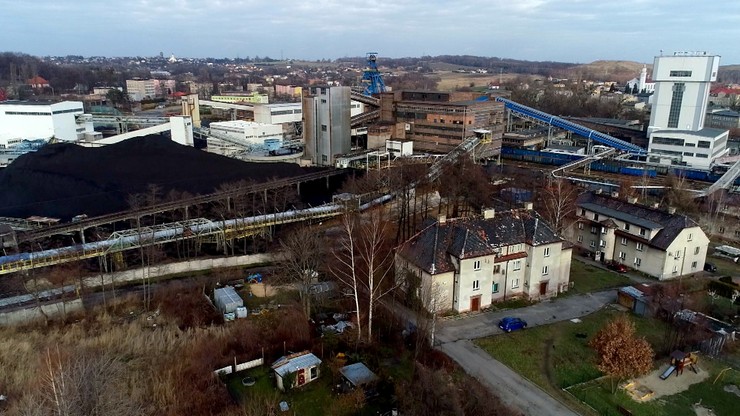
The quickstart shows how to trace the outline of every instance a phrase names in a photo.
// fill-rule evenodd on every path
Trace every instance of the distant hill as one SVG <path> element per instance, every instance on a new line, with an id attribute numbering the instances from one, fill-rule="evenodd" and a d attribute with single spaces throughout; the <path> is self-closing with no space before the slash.
<path id="1" fill-rule="evenodd" d="M 638 76 L 644 64 L 632 61 L 622 61 L 600 60 L 587 64 L 574 66 L 568 69 L 565 73 L 569 74 L 568 78 L 576 78 L 596 80 L 625 82 Z M 653 65 L 648 65 L 648 73 L 650 73 Z"/>

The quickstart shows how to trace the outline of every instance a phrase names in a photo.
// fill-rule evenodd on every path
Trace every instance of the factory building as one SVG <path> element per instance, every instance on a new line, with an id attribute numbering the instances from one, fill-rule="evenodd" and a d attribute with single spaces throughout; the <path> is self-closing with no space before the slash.
<path id="1" fill-rule="evenodd" d="M 304 94 L 302 102 L 303 110 L 305 148 L 305 158 L 310 160 L 312 164 L 322 166 L 333 166 L 335 162 L 335 157 L 349 152 L 351 148 L 351 139 L 350 118 L 351 110 L 350 87 L 313 86 L 304 90 Z"/>
<path id="2" fill-rule="evenodd" d="M 254 107 L 254 121 L 259 123 L 268 124 L 277 124 L 301 122 L 302 118 L 302 103 L 285 103 L 283 104 L 278 104 L 258 105 Z"/>
<path id="3" fill-rule="evenodd" d="M 240 120 L 235 121 L 215 122 L 210 124 L 210 130 L 216 137 L 223 136 L 228 137 L 242 141 L 257 147 L 261 147 L 268 148 L 279 147 L 283 140 L 283 129 L 281 125 L 265 124 Z"/>
<path id="4" fill-rule="evenodd" d="M 47 140 L 53 137 L 63 141 L 75 141 L 83 139 L 94 134 L 92 118 L 83 114 L 83 103 L 76 101 L 67 101 L 55 103 L 50 102 L 6 101 L 0 103 L 0 147 L 11 147 L 25 140 L 33 140 L 40 139 Z"/>
<path id="5" fill-rule="evenodd" d="M 504 105 L 484 95 L 467 92 L 401 91 L 380 94 L 381 102 L 380 124 L 395 124 L 394 138 L 414 141 L 414 150 L 441 153 L 447 153 L 466 139 L 482 132 L 490 133 L 491 143 L 487 146 L 491 157 L 500 153 L 502 135 L 504 131 Z"/>
<path id="6" fill-rule="evenodd" d="M 656 84 L 650 121 L 648 129 L 650 161 L 663 164 L 684 165 L 704 169 L 709 168 L 713 160 L 726 154 L 727 150 L 728 130 L 704 127 L 711 82 L 716 81 L 720 57 L 702 52 L 677 52 L 672 55 L 655 57 L 652 77 Z"/>

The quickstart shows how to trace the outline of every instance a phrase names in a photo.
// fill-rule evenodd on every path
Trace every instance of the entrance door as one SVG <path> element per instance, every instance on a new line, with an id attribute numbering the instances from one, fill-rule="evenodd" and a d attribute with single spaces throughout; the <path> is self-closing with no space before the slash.
<path id="1" fill-rule="evenodd" d="M 480 296 L 476 296 L 476 297 L 471 298 L 471 306 L 470 308 L 472 312 L 476 312 L 480 310 L 480 304 L 481 298 Z"/>
<path id="2" fill-rule="evenodd" d="M 545 281 L 540 283 L 540 295 L 542 296 L 546 295 L 548 287 L 549 281 Z"/>

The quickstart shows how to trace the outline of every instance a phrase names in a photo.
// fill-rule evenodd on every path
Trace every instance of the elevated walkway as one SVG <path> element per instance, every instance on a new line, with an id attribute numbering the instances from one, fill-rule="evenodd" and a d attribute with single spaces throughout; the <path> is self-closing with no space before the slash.
<path id="1" fill-rule="evenodd" d="M 231 110 L 254 111 L 255 106 L 250 104 L 234 104 L 214 101 L 206 100 L 199 100 L 199 106 L 208 106 L 212 108 L 224 109 Z"/>
<path id="2" fill-rule="evenodd" d="M 573 161 L 564 165 L 560 166 L 552 171 L 551 173 L 552 177 L 561 178 L 566 177 L 561 174 L 568 170 L 574 169 L 588 164 L 595 161 L 608 157 L 616 153 L 618 151 L 614 148 L 610 148 L 602 152 L 592 155 L 587 156 L 581 159 Z"/>
<path id="3" fill-rule="evenodd" d="M 694 196 L 695 198 L 704 197 L 710 195 L 715 192 L 721 189 L 729 189 L 733 185 L 735 181 L 740 175 L 740 160 L 738 160 L 730 167 L 726 173 L 722 176 L 714 183 L 704 190 L 698 193 Z"/>
<path id="4" fill-rule="evenodd" d="M 351 99 L 374 107 L 380 107 L 380 100 L 374 97 L 368 96 L 356 91 L 351 91 Z"/>
<path id="5" fill-rule="evenodd" d="M 364 125 L 368 124 L 368 123 L 377 119 L 380 117 L 380 110 L 376 109 L 368 112 L 364 112 L 352 117 L 350 121 L 351 128 L 355 128 Z"/>
<path id="6" fill-rule="evenodd" d="M 587 138 L 594 141 L 637 156 L 647 156 L 647 151 L 641 147 L 585 127 L 567 120 L 515 102 L 501 97 L 495 97 L 496 101 L 502 102 L 509 111 L 547 124 L 553 126 L 558 127 Z"/>

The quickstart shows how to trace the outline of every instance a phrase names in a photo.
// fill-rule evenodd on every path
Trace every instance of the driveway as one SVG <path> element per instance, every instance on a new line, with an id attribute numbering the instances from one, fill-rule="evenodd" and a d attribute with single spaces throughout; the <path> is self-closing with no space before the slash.
<path id="1" fill-rule="evenodd" d="M 436 339 L 439 344 L 438 348 L 458 363 L 466 372 L 486 385 L 500 397 L 503 402 L 527 415 L 544 415 L 573 416 L 577 414 L 540 388 L 490 356 L 470 341 L 474 339 L 502 333 L 497 324 L 502 317 L 514 315 L 527 321 L 529 327 L 548 324 L 580 317 L 591 313 L 616 300 L 616 290 L 607 291 L 574 296 L 547 301 L 523 308 L 500 312 L 491 312 L 463 318 L 443 321 L 439 323 Z"/>
<path id="2" fill-rule="evenodd" d="M 552 323 L 571 319 L 589 314 L 599 309 L 608 303 L 616 301 L 616 290 L 605 291 L 554 299 L 554 300 L 541 302 L 530 306 L 513 310 L 482 313 L 457 319 L 445 320 L 439 323 L 439 329 L 436 335 L 437 341 L 442 344 L 465 339 L 474 339 L 503 333 L 497 326 L 501 318 L 508 316 L 515 316 L 524 319 L 530 327 Z"/>

